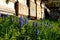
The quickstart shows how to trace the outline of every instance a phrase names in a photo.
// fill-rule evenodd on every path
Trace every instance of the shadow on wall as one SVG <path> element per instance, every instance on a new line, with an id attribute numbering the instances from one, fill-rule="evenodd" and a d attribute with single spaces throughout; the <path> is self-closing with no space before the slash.
<path id="1" fill-rule="evenodd" d="M 54 20 L 58 20 L 59 16 L 60 16 L 59 12 L 58 8 L 59 10 L 59 7 L 50 7 L 49 10 L 50 8 L 50 13 L 48 13 L 45 9 L 45 18 L 47 19 Z"/>

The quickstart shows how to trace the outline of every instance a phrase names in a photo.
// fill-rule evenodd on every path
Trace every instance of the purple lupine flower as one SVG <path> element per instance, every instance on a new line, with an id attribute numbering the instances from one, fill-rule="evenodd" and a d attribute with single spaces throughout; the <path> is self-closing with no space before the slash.
<path id="1" fill-rule="evenodd" d="M 20 20 L 24 22 L 25 22 L 25 19 Z"/>
<path id="2" fill-rule="evenodd" d="M 24 22 L 26 22 L 26 18 L 24 16 Z"/>
<path id="3" fill-rule="evenodd" d="M 38 35 L 39 34 L 39 30 L 37 29 L 36 31 L 36 35 Z"/>
<path id="4" fill-rule="evenodd" d="M 21 15 L 20 20 L 21 21 L 25 22 L 25 21 L 22 17 Z"/>
<path id="5" fill-rule="evenodd" d="M 22 16 L 20 16 L 20 20 L 22 20 Z"/>
<path id="6" fill-rule="evenodd" d="M 33 26 L 37 26 L 37 22 L 33 22 Z"/>
<path id="7" fill-rule="evenodd" d="M 20 28 L 23 26 L 24 22 L 22 21 L 20 21 Z"/>
<path id="8" fill-rule="evenodd" d="M 25 20 L 26 24 L 27 26 L 28 24 L 28 20 Z"/>

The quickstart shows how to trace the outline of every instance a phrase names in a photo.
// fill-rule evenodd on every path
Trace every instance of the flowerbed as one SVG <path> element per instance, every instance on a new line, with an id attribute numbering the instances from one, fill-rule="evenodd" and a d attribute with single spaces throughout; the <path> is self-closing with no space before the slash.
<path id="1" fill-rule="evenodd" d="M 23 18 L 21 17 L 19 18 L 15 16 L 8 16 L 6 15 L 2 17 L 0 15 L 0 40 L 60 40 L 60 24 L 59 19 L 57 22 L 46 20 L 30 20 L 25 17 Z"/>

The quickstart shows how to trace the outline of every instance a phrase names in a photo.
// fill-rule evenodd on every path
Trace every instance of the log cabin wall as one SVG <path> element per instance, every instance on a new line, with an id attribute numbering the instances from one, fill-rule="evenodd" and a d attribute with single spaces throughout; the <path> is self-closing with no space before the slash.
<path id="1" fill-rule="evenodd" d="M 18 0 L 19 2 L 19 16 L 28 16 L 28 11 L 29 13 L 28 9 L 29 9 L 27 5 L 27 1 L 25 0 Z"/>
<path id="2" fill-rule="evenodd" d="M 41 6 L 41 18 L 44 19 L 45 17 L 45 12 L 44 11 L 45 7 L 45 3 L 42 3 Z"/>
<path id="3" fill-rule="evenodd" d="M 37 5 L 37 18 L 38 20 L 41 19 L 41 10 L 40 1 L 38 0 L 36 1 Z"/>
<path id="4" fill-rule="evenodd" d="M 30 0 L 30 16 L 35 17 L 36 17 L 36 5 L 34 0 Z"/>
<path id="5" fill-rule="evenodd" d="M 14 3 L 10 2 L 10 0 L 9 1 L 8 5 L 6 2 L 6 0 L 0 0 L 0 13 L 5 14 L 13 15 L 15 12 L 13 7 Z M 11 4 L 12 4 L 12 5 L 11 6 Z"/>
<path id="6" fill-rule="evenodd" d="M 19 15 L 23 16 L 25 16 L 23 15 L 28 16 L 28 9 L 27 5 L 22 5 L 20 2 L 19 7 Z"/>
<path id="7" fill-rule="evenodd" d="M 41 12 L 40 0 L 37 0 L 35 1 L 35 0 L 30 0 L 29 2 L 30 2 L 29 7 L 28 7 L 28 5 L 27 5 L 27 0 L 18 0 L 19 1 L 19 16 L 24 16 L 25 15 L 25 16 L 28 16 L 30 12 L 30 16 L 32 16 L 32 17 L 36 17 L 36 15 L 37 15 L 37 19 L 43 18 L 42 19 L 44 18 L 44 8 L 42 8 L 42 12 Z M 3 9 L 3 11 L 6 10 L 5 13 L 13 14 L 14 15 L 15 14 L 14 4 L 16 0 L 9 0 L 9 3 L 8 4 L 6 4 L 6 0 L 0 0 L 0 2 L 2 2 L 2 4 L 0 3 L 0 10 Z M 43 15 L 41 16 L 41 14 Z M 5 4 L 3 5 L 3 4 Z M 36 6 L 38 6 L 36 7 Z M 31 11 L 29 12 L 29 11 Z M 38 2 L 38 3 L 37 3 Z M 36 5 L 37 4 L 37 5 Z M 1 5 L 2 5 L 2 6 Z M 3 6 L 3 7 L 2 7 Z M 29 8 L 30 7 L 30 8 Z M 37 9 L 36 8 L 37 8 Z M 30 10 L 29 10 L 30 9 Z M 0 12 L 1 12 L 1 11 Z M 13 13 L 14 13 L 14 14 Z M 36 14 L 37 13 L 37 14 Z"/>

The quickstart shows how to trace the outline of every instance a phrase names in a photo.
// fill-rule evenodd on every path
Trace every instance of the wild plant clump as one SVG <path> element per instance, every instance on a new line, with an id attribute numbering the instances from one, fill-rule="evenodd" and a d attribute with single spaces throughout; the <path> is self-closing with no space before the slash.
<path id="1" fill-rule="evenodd" d="M 60 25 L 59 27 L 60 24 L 58 22 L 60 21 L 56 22 L 47 20 L 38 20 L 40 21 L 36 20 L 33 21 L 23 17 L 19 17 L 19 18 L 15 16 L 12 16 L 6 15 L 6 17 L 1 17 L 1 14 L 0 16 L 0 40 L 60 40 Z"/>

